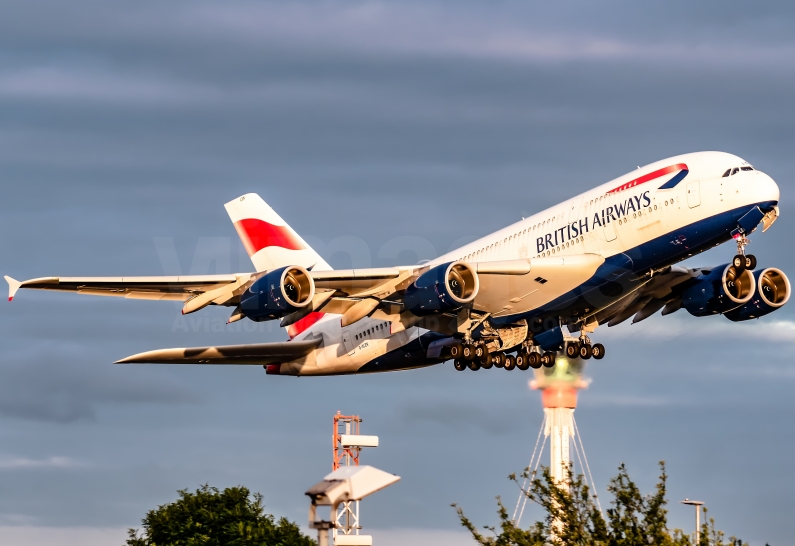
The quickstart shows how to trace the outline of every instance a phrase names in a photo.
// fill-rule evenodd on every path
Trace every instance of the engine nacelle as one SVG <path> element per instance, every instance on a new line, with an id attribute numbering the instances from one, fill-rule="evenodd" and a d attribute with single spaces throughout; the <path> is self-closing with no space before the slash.
<path id="1" fill-rule="evenodd" d="M 770 313 L 781 307 L 788 301 L 791 291 L 790 284 L 786 275 L 780 270 L 776 268 L 769 268 L 754 272 L 756 283 L 756 293 L 750 301 L 742 306 L 724 315 L 728 319 L 737 322 L 761 317 Z"/>
<path id="2" fill-rule="evenodd" d="M 242 295 L 240 305 L 241 311 L 250 319 L 257 322 L 281 318 L 311 304 L 315 294 L 315 286 L 314 281 L 308 271 L 300 266 L 286 266 L 266 273 L 257 279 Z"/>
<path id="3" fill-rule="evenodd" d="M 756 283 L 753 273 L 747 270 L 739 272 L 730 264 L 714 268 L 709 274 L 700 277 L 696 283 L 685 290 L 682 295 L 682 305 L 691 315 L 699 317 L 728 312 L 738 308 L 747 303 L 752 299 L 756 291 Z"/>
<path id="4" fill-rule="evenodd" d="M 416 315 L 421 316 L 454 311 L 473 301 L 477 295 L 479 288 L 479 280 L 476 272 L 469 264 L 459 261 L 455 261 L 433 267 L 424 273 L 411 285 L 405 290 L 404 303 L 407 309 Z"/>

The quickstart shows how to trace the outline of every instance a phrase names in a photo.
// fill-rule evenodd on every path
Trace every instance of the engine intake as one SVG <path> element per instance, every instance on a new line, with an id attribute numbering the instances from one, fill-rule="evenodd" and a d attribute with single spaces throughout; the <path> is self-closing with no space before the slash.
<path id="1" fill-rule="evenodd" d="M 454 261 L 436 266 L 425 272 L 411 285 L 405 291 L 404 302 L 407 309 L 416 315 L 422 316 L 453 311 L 459 309 L 473 301 L 477 295 L 479 288 L 479 281 L 476 271 L 469 264 L 459 261 Z"/>
<path id="2" fill-rule="evenodd" d="M 250 319 L 257 322 L 281 318 L 311 304 L 315 294 L 315 286 L 314 281 L 308 271 L 300 266 L 286 266 L 266 273 L 257 279 L 244 293 L 241 299 L 240 306 L 241 311 Z"/>
<path id="3" fill-rule="evenodd" d="M 788 301 L 791 291 L 790 283 L 786 275 L 780 270 L 776 268 L 769 268 L 754 272 L 756 280 L 756 294 L 748 303 L 724 315 L 728 319 L 737 322 L 762 317 L 780 308 Z"/>
<path id="4" fill-rule="evenodd" d="M 696 283 L 685 290 L 682 295 L 682 305 L 691 315 L 699 317 L 729 312 L 742 306 L 750 301 L 756 292 L 756 281 L 752 272 L 747 270 L 739 271 L 729 263 L 715 268 L 709 273 L 697 279 Z"/>

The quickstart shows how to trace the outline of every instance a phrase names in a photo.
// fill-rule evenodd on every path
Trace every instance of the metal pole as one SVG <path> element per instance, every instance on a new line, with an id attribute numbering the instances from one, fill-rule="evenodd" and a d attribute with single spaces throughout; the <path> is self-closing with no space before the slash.
<path id="1" fill-rule="evenodd" d="M 695 507 L 696 513 L 696 521 L 695 542 L 697 546 L 700 540 L 700 507 L 704 504 L 702 501 L 692 500 L 686 498 L 684 501 L 680 501 L 681 504 L 691 505 Z"/>
<path id="2" fill-rule="evenodd" d="M 700 506 L 699 505 L 695 505 L 696 517 L 696 546 L 699 544 L 700 540 L 700 509 L 699 511 Z"/>

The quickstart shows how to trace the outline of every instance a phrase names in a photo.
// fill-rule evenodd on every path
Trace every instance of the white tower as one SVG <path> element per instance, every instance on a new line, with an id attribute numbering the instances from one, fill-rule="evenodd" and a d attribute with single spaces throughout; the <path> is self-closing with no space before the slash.
<path id="1" fill-rule="evenodd" d="M 570 466 L 570 438 L 574 438 L 573 414 L 575 408 L 557 407 L 544 407 L 545 419 L 544 435 L 550 439 L 550 471 L 553 479 L 559 484 L 565 483 L 567 478 L 567 472 Z"/>
<path id="2" fill-rule="evenodd" d="M 569 359 L 563 354 L 559 354 L 552 368 L 542 368 L 535 370 L 535 379 L 531 380 L 530 387 L 541 391 L 544 411 L 544 418 L 528 468 L 533 475 L 538 469 L 547 441 L 550 445 L 550 454 L 549 465 L 551 477 L 558 485 L 567 486 L 568 471 L 572 462 L 572 450 L 576 456 L 580 473 L 587 473 L 586 480 L 601 512 L 601 508 L 593 480 L 574 416 L 574 412 L 577 405 L 577 394 L 579 390 L 587 387 L 587 382 L 583 379 L 584 361 L 580 359 Z M 514 523 L 519 526 L 527 501 L 527 496 L 522 492 L 518 500 L 513 516 Z M 528 478 L 522 486 L 523 492 L 529 484 Z M 545 439 L 539 449 L 542 432 Z"/>

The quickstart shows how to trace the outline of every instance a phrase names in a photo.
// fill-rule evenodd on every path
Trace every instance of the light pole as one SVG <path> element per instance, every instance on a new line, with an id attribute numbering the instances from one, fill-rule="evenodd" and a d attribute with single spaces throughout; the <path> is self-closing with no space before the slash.
<path id="1" fill-rule="evenodd" d="M 704 502 L 695 500 L 691 500 L 686 498 L 684 501 L 680 501 L 681 504 L 691 505 L 695 507 L 696 523 L 696 538 L 695 542 L 696 546 L 698 545 L 700 538 L 700 510 Z"/>

